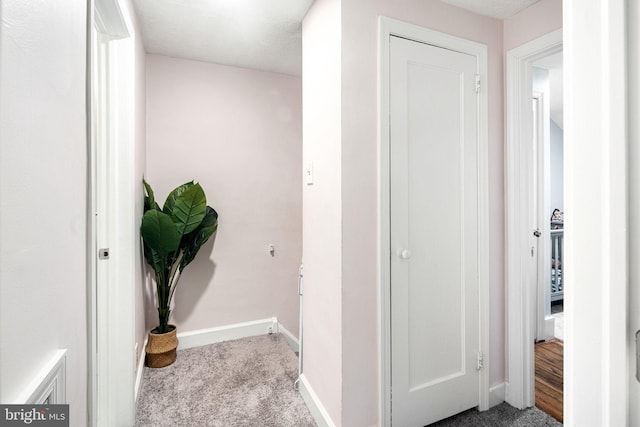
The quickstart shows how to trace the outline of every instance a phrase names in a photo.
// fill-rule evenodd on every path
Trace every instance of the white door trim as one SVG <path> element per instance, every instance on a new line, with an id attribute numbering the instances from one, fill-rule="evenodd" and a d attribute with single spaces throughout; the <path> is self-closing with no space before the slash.
<path id="1" fill-rule="evenodd" d="M 640 171 L 638 167 L 640 163 L 640 123 L 636 120 L 629 120 L 628 124 L 629 158 L 629 218 L 640 218 Z M 636 42 L 628 44 L 628 117 L 640 117 L 640 44 Z M 629 340 L 632 344 L 635 339 L 635 333 L 640 327 L 640 289 L 638 285 L 640 278 L 640 263 L 629 263 Z M 627 6 L 627 22 L 628 40 L 640 40 L 640 2 L 629 2 Z M 632 259 L 638 259 L 639 255 L 640 231 L 639 225 L 637 221 L 629 223 L 629 251 L 628 256 Z M 629 383 L 629 402 L 640 402 L 640 381 L 632 378 Z M 629 426 L 640 425 L 640 404 L 629 405 Z M 628 357 L 631 362 L 636 358 L 636 348 L 631 344 L 628 348 Z M 632 377 L 640 368 L 638 361 L 632 362 L 629 367 Z"/>
<path id="2" fill-rule="evenodd" d="M 90 207 L 89 216 L 90 230 L 88 255 L 89 287 L 88 291 L 89 343 L 88 385 L 89 393 L 89 426 L 133 425 L 135 408 L 134 394 L 135 370 L 134 341 L 134 278 L 135 242 L 138 237 L 135 219 L 135 191 L 134 166 L 134 111 L 135 41 L 132 35 L 132 22 L 126 7 L 118 0 L 96 0 L 89 3 L 88 48 L 88 96 Z M 109 156 L 108 163 L 98 153 L 98 122 L 105 124 L 106 134 L 100 152 Z M 106 202 L 109 213 L 107 219 L 97 217 L 100 196 Z M 97 260 L 100 247 L 110 247 L 109 260 Z M 97 48 L 96 28 L 108 42 Z M 108 83 L 102 87 L 102 97 L 97 95 L 100 74 Z M 97 263 L 108 263 L 108 274 L 102 275 Z M 103 57 L 101 71 L 97 69 L 97 54 Z M 104 173 L 97 174 L 99 163 Z"/>
<path id="3" fill-rule="evenodd" d="M 506 53 L 506 151 L 505 155 L 506 181 L 506 269 L 507 304 L 508 379 L 505 390 L 505 398 L 508 403 L 520 409 L 534 405 L 534 354 L 536 295 L 537 286 L 531 284 L 528 270 L 532 234 L 530 216 L 533 210 L 532 205 L 533 196 L 529 183 L 533 173 L 531 157 L 528 150 L 533 136 L 533 127 L 531 111 L 532 83 L 532 63 L 536 60 L 562 50 L 562 30 L 560 29 L 525 44 Z"/>
<path id="4" fill-rule="evenodd" d="M 389 40 L 392 35 L 476 56 L 481 84 L 478 100 L 478 136 L 479 144 L 478 151 L 479 161 L 478 170 L 479 190 L 478 197 L 479 216 L 478 220 L 479 262 L 479 320 L 480 350 L 484 356 L 484 368 L 480 374 L 479 397 L 479 410 L 489 409 L 489 368 L 490 363 L 489 344 L 489 261 L 488 198 L 488 109 L 487 46 L 481 44 L 385 17 L 379 17 L 378 120 L 379 125 L 378 146 L 379 159 L 378 192 L 379 217 L 378 234 L 379 349 L 380 405 L 380 418 L 382 426 L 391 426 L 391 395 L 390 290 L 390 207 L 389 192 L 390 188 L 389 145 Z"/>
<path id="5" fill-rule="evenodd" d="M 637 39 L 627 39 L 627 21 L 630 28 L 638 24 L 626 13 L 631 2 L 619 0 L 564 0 L 565 66 L 565 188 L 565 265 L 567 302 L 565 309 L 567 339 L 565 343 L 565 425 L 595 425 L 609 427 L 629 425 L 629 408 L 638 404 L 629 400 L 628 387 L 633 378 L 633 358 L 628 359 L 627 349 L 634 345 L 629 333 L 629 265 L 635 263 L 629 260 L 629 222 L 638 220 L 629 216 L 629 152 L 628 123 L 638 121 L 636 117 L 628 117 L 627 90 L 627 46 L 637 46 Z"/>

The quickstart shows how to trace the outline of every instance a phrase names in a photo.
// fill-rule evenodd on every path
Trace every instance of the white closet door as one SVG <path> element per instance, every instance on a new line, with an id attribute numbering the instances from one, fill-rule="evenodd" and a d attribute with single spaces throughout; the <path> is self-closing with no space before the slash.
<path id="1" fill-rule="evenodd" d="M 390 69 L 391 171 L 391 280 L 392 422 L 395 427 L 414 427 L 423 426 L 479 405 L 479 374 L 477 370 L 477 355 L 479 344 L 478 212 L 478 151 L 476 75 L 476 57 L 392 36 Z"/>

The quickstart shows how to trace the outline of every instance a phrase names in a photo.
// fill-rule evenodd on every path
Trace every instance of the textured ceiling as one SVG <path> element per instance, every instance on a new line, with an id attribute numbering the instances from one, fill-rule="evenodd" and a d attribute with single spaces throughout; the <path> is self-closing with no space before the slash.
<path id="1" fill-rule="evenodd" d="M 160 54 L 168 56 L 294 75 L 301 75 L 301 22 L 314 0 L 133 0 L 142 32 L 145 48 L 148 53 Z"/>
<path id="2" fill-rule="evenodd" d="M 513 15 L 539 1 L 540 0 L 440 0 L 440 1 L 469 10 L 482 15 L 489 16 L 500 19 L 504 19 Z"/>
<path id="3" fill-rule="evenodd" d="M 133 0 L 141 30 L 146 52 L 174 57 L 295 75 L 301 75 L 301 22 L 314 0 Z M 539 0 L 439 0 L 477 13 L 502 19 L 521 11 Z"/>

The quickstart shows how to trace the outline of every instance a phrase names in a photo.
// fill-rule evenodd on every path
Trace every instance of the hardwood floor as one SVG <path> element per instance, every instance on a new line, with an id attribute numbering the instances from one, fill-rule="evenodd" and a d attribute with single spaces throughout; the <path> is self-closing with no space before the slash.
<path id="1" fill-rule="evenodd" d="M 535 344 L 535 401 L 537 407 L 550 415 L 559 421 L 563 423 L 563 342 L 556 339 Z"/>

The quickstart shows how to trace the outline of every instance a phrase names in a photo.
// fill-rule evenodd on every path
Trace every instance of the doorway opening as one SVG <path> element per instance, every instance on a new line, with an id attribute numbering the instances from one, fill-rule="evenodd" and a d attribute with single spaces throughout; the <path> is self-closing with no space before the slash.
<path id="1" fill-rule="evenodd" d="M 563 422 L 563 367 L 564 345 L 564 303 L 563 248 L 564 234 L 563 147 L 563 55 L 562 50 L 532 62 L 531 74 L 533 126 L 532 163 L 532 228 L 536 245 L 532 247 L 532 282 L 536 296 L 535 323 L 535 405 L 559 421 Z"/>
<path id="2" fill-rule="evenodd" d="M 535 127 L 532 105 L 537 104 L 536 114 L 542 118 L 546 113 L 544 91 L 536 91 L 537 100 L 534 100 L 533 75 L 534 63 L 562 51 L 562 31 L 561 28 L 506 53 L 506 129 L 506 159 L 507 251 L 506 255 L 508 366 L 508 382 L 505 388 L 505 401 L 518 409 L 535 406 L 535 341 L 552 337 L 554 333 L 554 319 L 551 315 L 551 283 L 561 283 L 551 275 L 552 265 L 551 232 L 551 200 L 544 197 L 544 186 L 550 184 L 550 172 L 545 172 L 543 166 L 550 163 L 549 148 L 546 152 L 538 147 L 543 138 L 534 139 L 534 135 L 550 134 L 550 125 Z"/>

